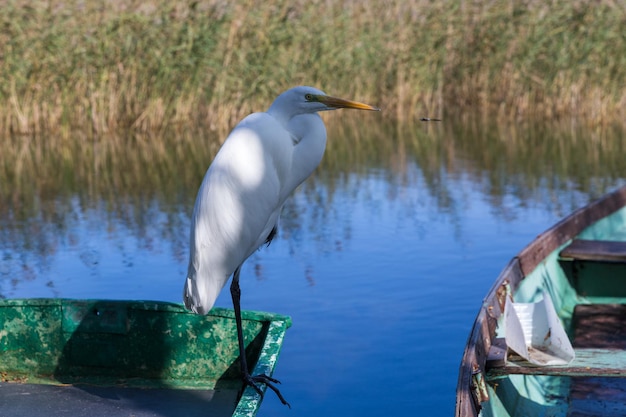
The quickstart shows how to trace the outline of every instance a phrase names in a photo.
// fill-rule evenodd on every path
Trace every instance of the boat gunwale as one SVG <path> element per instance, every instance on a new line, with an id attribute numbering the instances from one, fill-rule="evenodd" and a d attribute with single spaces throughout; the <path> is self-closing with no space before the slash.
<path id="1" fill-rule="evenodd" d="M 622 187 L 581 208 L 576 210 L 539 235 L 511 259 L 499 275 L 484 299 L 473 325 L 465 347 L 460 367 L 456 393 L 456 400 L 455 417 L 477 417 L 481 411 L 480 399 L 473 393 L 477 389 L 473 380 L 475 375 L 480 371 L 484 374 L 487 357 L 493 339 L 495 335 L 497 319 L 502 313 L 498 297 L 499 291 L 503 284 L 508 284 L 513 294 L 523 279 L 529 274 L 552 252 L 568 242 L 590 225 L 626 206 L 626 187 Z"/>
<path id="2" fill-rule="evenodd" d="M 174 302 L 150 300 L 103 299 L 56 298 L 45 298 L 12 298 L 0 299 L 0 305 L 16 307 L 19 306 L 62 306 L 68 303 L 103 303 L 124 304 L 130 308 L 166 312 L 186 314 L 195 314 L 185 308 L 183 304 Z M 292 324 L 292 317 L 274 313 L 262 311 L 242 310 L 242 319 L 246 320 L 264 322 L 285 322 L 288 329 Z M 218 307 L 213 307 L 207 315 L 210 316 L 234 319 L 235 317 L 233 309 Z"/>

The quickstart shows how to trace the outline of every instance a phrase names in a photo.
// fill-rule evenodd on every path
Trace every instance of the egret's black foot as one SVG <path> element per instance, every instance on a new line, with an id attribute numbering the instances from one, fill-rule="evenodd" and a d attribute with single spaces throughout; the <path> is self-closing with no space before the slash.
<path id="1" fill-rule="evenodd" d="M 250 386 L 254 389 L 263 397 L 263 392 L 257 383 L 262 383 L 275 392 L 282 404 L 287 406 L 291 408 L 290 404 L 284 398 L 280 391 L 274 384 L 280 384 L 280 381 L 264 374 L 252 376 L 246 373 L 243 378 L 244 383 Z"/>

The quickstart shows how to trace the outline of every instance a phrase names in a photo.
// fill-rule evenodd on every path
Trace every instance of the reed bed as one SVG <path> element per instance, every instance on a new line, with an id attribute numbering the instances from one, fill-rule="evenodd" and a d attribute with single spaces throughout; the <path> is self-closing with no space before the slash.
<path id="1" fill-rule="evenodd" d="M 56 137 L 69 137 L 72 131 L 94 134 L 130 129 L 144 133 L 189 126 L 202 126 L 222 133 L 247 113 L 265 109 L 277 93 L 298 83 L 318 86 L 330 93 L 354 98 L 382 106 L 387 118 L 406 122 L 425 115 L 444 116 L 466 112 L 500 120 L 569 119 L 589 125 L 623 124 L 626 119 L 626 7 L 622 1 L 605 0 L 564 2 L 531 0 L 449 1 L 408 0 L 368 1 L 308 0 L 200 0 L 188 2 L 118 0 L 44 1 L 0 0 L 0 134 L 55 132 Z"/>

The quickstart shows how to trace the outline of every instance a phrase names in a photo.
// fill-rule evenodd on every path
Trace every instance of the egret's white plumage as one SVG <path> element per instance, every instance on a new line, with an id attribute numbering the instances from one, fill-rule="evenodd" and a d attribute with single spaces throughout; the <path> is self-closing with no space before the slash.
<path id="1" fill-rule="evenodd" d="M 309 177 L 321 161 L 326 146 L 326 131 L 323 121 L 316 112 L 344 107 L 374 110 L 378 109 L 367 105 L 326 96 L 321 90 L 303 86 L 290 89 L 277 97 L 267 112 L 251 114 L 242 120 L 232 131 L 215 157 L 205 176 L 197 196 L 191 224 L 190 257 L 184 292 L 184 300 L 186 307 L 200 314 L 208 313 L 219 293 L 235 270 L 256 250 L 265 242 L 277 223 L 281 209 L 286 199 L 296 187 Z"/>
<path id="2" fill-rule="evenodd" d="M 241 330 L 239 276 L 240 267 L 247 258 L 263 244 L 270 241 L 276 231 L 279 215 L 285 201 L 295 188 L 311 175 L 321 161 L 326 145 L 326 131 L 323 121 L 316 112 L 341 108 L 352 108 L 366 110 L 379 110 L 366 104 L 331 97 L 316 88 L 300 86 L 290 89 L 277 97 L 266 113 L 253 113 L 242 120 L 232 131 L 213 160 L 199 189 L 191 221 L 190 258 L 183 296 L 186 307 L 200 314 L 208 314 L 220 292 L 232 274 L 231 292 L 236 315 L 240 351 L 244 350 Z M 244 354 L 240 354 L 244 381 L 261 393 L 255 382 L 263 382 L 277 393 L 283 403 L 288 404 L 272 384 L 277 381 L 265 375 L 251 377 L 248 373 Z"/>

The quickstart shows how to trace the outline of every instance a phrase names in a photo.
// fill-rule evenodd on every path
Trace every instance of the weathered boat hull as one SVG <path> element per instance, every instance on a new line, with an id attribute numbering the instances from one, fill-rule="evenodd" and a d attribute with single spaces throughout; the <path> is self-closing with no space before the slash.
<path id="1" fill-rule="evenodd" d="M 542 234 L 509 262 L 484 300 L 469 337 L 460 368 L 457 390 L 456 417 L 493 416 L 626 416 L 626 328 L 623 324 L 626 319 L 626 213 L 626 188 L 622 188 L 575 212 Z M 576 359 L 568 365 L 536 367 L 516 358 L 502 342 L 502 317 L 506 297 L 511 296 L 516 303 L 537 302 L 544 292 L 550 297 L 574 347 Z"/>
<path id="2" fill-rule="evenodd" d="M 193 315 L 178 304 L 149 301 L 78 300 L 59 299 L 24 299 L 20 300 L 0 300 L 0 403 L 6 415 L 87 415 L 91 417 L 101 415 L 219 415 L 250 416 L 256 414 L 262 398 L 251 387 L 240 393 L 242 387 L 234 313 L 230 310 L 214 308 L 208 316 Z M 286 329 L 292 324 L 290 318 L 269 313 L 243 312 L 243 323 L 247 357 L 255 372 L 271 375 L 276 364 Z"/>

